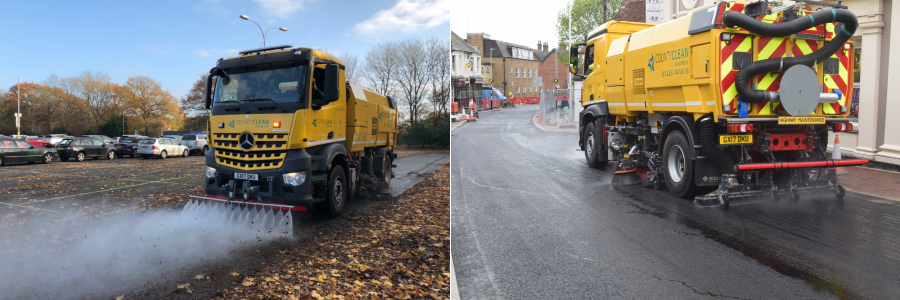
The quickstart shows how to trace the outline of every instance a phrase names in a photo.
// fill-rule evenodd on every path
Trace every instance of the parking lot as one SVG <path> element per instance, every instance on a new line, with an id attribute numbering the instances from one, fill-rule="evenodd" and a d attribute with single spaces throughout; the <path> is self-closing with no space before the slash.
<path id="1" fill-rule="evenodd" d="M 78 212 L 84 215 L 100 216 L 136 209 L 144 210 L 159 207 L 172 208 L 176 204 L 173 197 L 177 195 L 199 195 L 202 191 L 202 168 L 204 164 L 204 156 L 191 156 L 186 158 L 178 157 L 164 160 L 139 158 L 91 159 L 81 163 L 72 161 L 64 162 L 57 160 L 51 164 L 23 164 L 7 165 L 0 168 L 0 225 L 8 226 L 36 214 L 53 214 Z"/>

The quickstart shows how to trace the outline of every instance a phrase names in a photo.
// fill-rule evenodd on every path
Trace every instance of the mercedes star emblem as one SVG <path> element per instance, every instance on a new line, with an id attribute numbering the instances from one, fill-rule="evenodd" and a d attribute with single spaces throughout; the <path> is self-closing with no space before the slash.
<path id="1" fill-rule="evenodd" d="M 240 136 L 239 141 L 239 146 L 244 150 L 248 151 L 254 147 L 255 141 L 254 137 L 251 133 L 245 132 Z"/>
<path id="2" fill-rule="evenodd" d="M 245 119 L 249 119 L 249 115 L 247 115 L 246 114 Z"/>

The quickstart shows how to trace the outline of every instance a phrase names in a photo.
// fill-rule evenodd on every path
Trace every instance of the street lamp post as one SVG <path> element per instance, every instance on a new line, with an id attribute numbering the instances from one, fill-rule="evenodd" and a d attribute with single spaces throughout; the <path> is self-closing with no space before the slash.
<path id="1" fill-rule="evenodd" d="M 267 34 L 271 29 L 276 29 L 276 28 L 282 31 L 286 32 L 288 30 L 284 27 L 272 27 L 265 31 L 265 33 L 263 32 L 261 27 L 258 23 L 251 19 L 246 15 L 240 15 L 240 18 L 245 20 L 249 20 L 253 22 L 257 25 L 260 30 L 262 35 L 263 35 L 263 47 L 265 47 L 265 43 Z"/>

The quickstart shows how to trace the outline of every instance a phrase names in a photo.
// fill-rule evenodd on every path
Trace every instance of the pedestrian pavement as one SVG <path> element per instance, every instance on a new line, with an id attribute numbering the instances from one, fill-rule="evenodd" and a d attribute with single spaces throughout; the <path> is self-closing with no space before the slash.
<path id="1" fill-rule="evenodd" d="M 540 130 L 545 132 L 560 133 L 571 133 L 578 134 L 578 128 L 576 123 L 568 123 L 558 124 L 554 123 L 548 124 L 541 124 L 539 121 L 539 114 L 535 114 L 533 118 L 533 122 L 534 126 Z"/>
<path id="2" fill-rule="evenodd" d="M 462 120 L 458 122 L 451 122 L 451 132 L 454 129 L 467 122 L 467 120 Z"/>
<path id="3" fill-rule="evenodd" d="M 889 171 L 864 167 L 846 167 L 849 174 L 838 176 L 841 182 L 847 190 L 857 193 L 884 198 L 897 201 L 900 201 L 900 172 Z"/>

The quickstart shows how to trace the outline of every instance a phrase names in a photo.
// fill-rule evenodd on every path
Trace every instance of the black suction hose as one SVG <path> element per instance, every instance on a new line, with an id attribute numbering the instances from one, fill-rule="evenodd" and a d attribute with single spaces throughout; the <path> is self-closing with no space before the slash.
<path id="1" fill-rule="evenodd" d="M 700 130 L 700 139 L 703 153 L 718 165 L 721 169 L 723 174 L 734 174 L 734 161 L 730 155 L 723 150 L 717 147 L 718 135 L 716 132 L 716 127 L 712 119 L 708 114 L 699 120 Z"/>
<path id="2" fill-rule="evenodd" d="M 811 54 L 797 57 L 767 59 L 751 63 L 737 72 L 736 80 L 736 89 L 742 100 L 749 103 L 759 103 L 779 101 L 779 96 L 777 92 L 756 90 L 750 87 L 749 82 L 753 77 L 761 74 L 786 70 L 795 65 L 813 66 L 817 61 L 823 61 L 841 49 L 844 44 L 857 30 L 858 22 L 855 14 L 846 10 L 829 9 L 821 11 L 783 23 L 774 24 L 762 22 L 751 17 L 738 12 L 730 11 L 726 12 L 723 17 L 723 23 L 729 27 L 737 26 L 757 34 L 773 37 L 778 37 L 792 35 L 812 27 L 826 23 L 839 22 L 835 29 L 836 34 L 833 39 L 824 46 Z"/>

